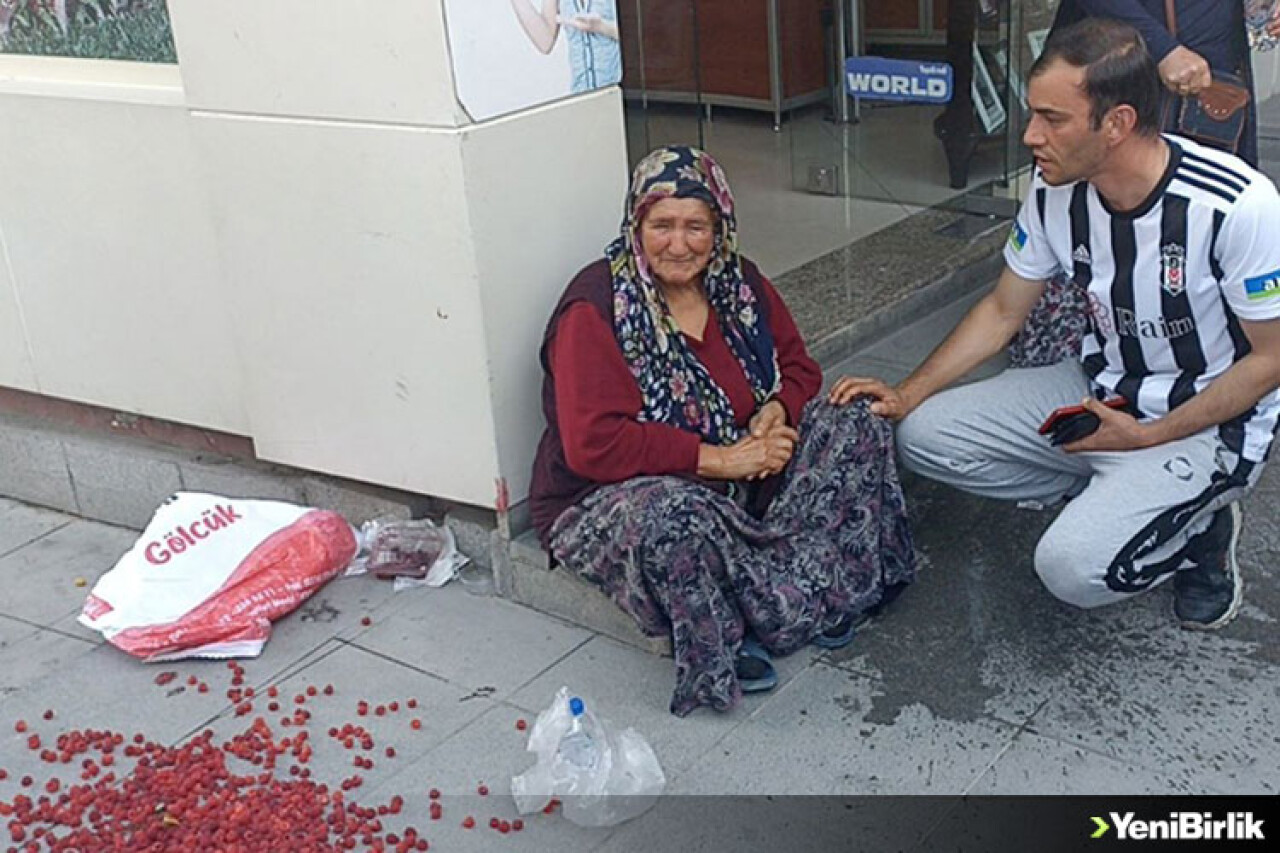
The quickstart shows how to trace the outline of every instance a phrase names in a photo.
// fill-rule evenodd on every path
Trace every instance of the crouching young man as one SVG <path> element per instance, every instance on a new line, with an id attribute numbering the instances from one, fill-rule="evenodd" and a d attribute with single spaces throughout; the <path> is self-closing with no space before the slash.
<path id="1" fill-rule="evenodd" d="M 842 377 L 830 392 L 837 403 L 865 394 L 876 398 L 871 411 L 901 422 L 897 438 L 904 463 L 916 472 L 981 496 L 1048 503 L 1071 499 L 1036 547 L 1035 569 L 1047 588 L 1061 600 L 1086 609 L 1120 601 L 1173 577 L 1176 615 L 1186 628 L 1219 629 L 1236 615 L 1243 591 L 1234 553 L 1240 530 L 1239 500 L 1258 480 L 1280 416 L 1280 199 L 1272 182 L 1234 157 L 1158 131 L 1159 75 L 1137 31 L 1117 21 L 1087 20 L 1056 33 L 1029 75 L 1031 117 L 1023 140 L 1035 156 L 1036 175 L 1005 250 L 1006 267 L 998 284 L 920 367 L 895 388 L 874 379 Z M 1006 371 L 988 381 L 942 390 L 1001 348 L 1021 326 L 1049 278 L 1062 269 L 1087 290 L 1092 317 L 1080 362 Z M 1089 414 L 1053 445 L 1037 429 L 1056 409 L 1081 402 Z M 1104 406 L 1124 397 L 1127 410 Z"/>

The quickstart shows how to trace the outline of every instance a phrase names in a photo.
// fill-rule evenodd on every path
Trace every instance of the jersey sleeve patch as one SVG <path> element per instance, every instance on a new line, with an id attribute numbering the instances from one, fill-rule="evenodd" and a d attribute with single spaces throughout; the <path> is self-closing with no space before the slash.
<path id="1" fill-rule="evenodd" d="M 1251 301 L 1267 300 L 1280 297 L 1280 269 L 1266 274 L 1246 279 L 1244 285 L 1246 296 Z"/>

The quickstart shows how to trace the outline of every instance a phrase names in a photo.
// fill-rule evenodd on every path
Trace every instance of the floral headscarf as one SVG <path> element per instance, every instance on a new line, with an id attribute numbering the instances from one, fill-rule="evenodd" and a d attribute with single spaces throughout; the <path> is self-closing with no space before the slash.
<path id="1" fill-rule="evenodd" d="M 771 331 L 759 312 L 757 296 L 744 277 L 738 250 L 733 199 L 721 168 L 706 152 L 687 146 L 667 146 L 651 152 L 635 167 L 620 234 L 606 249 L 613 283 L 613 315 L 615 336 L 643 396 L 640 420 L 666 423 L 698 433 L 710 444 L 730 444 L 741 438 L 728 397 L 690 349 L 643 257 L 639 232 L 644 216 L 657 201 L 667 198 L 697 198 L 706 202 L 716 215 L 717 222 L 711 259 L 704 273 L 703 286 L 724 337 L 750 383 L 758 407 L 777 391 L 781 380 Z"/>

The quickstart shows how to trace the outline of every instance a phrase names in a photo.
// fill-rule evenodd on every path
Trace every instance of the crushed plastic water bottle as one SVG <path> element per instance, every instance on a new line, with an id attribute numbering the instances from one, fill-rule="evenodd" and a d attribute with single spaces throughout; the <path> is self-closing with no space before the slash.
<path id="1" fill-rule="evenodd" d="M 585 704 L 580 697 L 572 697 L 569 702 L 569 707 L 572 718 L 569 730 L 561 739 L 558 749 L 558 754 L 561 759 L 581 769 L 589 771 L 594 770 L 599 762 L 599 751 L 594 740 L 584 727 L 584 718 Z"/>
<path id="2" fill-rule="evenodd" d="M 1273 8 L 1277 0 L 1245 0 L 1245 18 L 1250 48 L 1254 51 L 1262 52 L 1275 48 L 1280 40 L 1268 34 L 1266 30 L 1267 25 L 1273 14 Z"/>
<path id="3" fill-rule="evenodd" d="M 666 784 L 657 757 L 646 740 L 632 728 L 619 731 L 597 714 L 594 706 L 562 686 L 547 709 L 540 713 L 529 734 L 527 749 L 538 757 L 534 766 L 511 779 L 511 791 L 518 811 L 524 815 L 544 809 L 553 797 L 561 799 L 563 818 L 581 826 L 613 826 L 638 816 L 653 805 Z"/>

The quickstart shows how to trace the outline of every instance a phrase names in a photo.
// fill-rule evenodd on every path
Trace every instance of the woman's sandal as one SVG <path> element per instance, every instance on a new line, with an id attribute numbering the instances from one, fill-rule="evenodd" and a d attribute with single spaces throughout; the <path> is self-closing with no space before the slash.
<path id="1" fill-rule="evenodd" d="M 735 673 L 743 693 L 765 692 L 774 688 L 778 681 L 777 675 L 767 651 L 753 638 L 745 638 L 735 660 Z"/>
<path id="2" fill-rule="evenodd" d="M 847 615 L 836 624 L 813 637 L 812 644 L 826 650 L 837 650 L 849 645 L 854 639 L 857 629 L 870 620 L 870 612 L 865 611 L 856 615 Z"/>
<path id="3" fill-rule="evenodd" d="M 870 608 L 858 614 L 844 617 L 836 625 L 821 632 L 812 639 L 812 644 L 826 650 L 835 650 L 843 648 L 851 643 L 856 635 L 856 631 L 877 616 L 900 595 L 905 588 L 906 584 L 895 584 L 884 589 L 880 600 Z"/>

